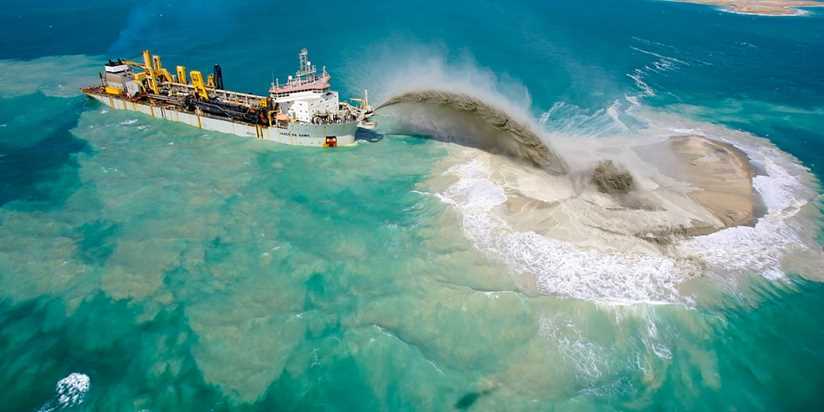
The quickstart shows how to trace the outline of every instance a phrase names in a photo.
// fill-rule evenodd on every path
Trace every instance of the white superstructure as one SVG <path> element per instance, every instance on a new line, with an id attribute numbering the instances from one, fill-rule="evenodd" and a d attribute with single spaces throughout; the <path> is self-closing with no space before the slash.
<path id="1" fill-rule="evenodd" d="M 305 122 L 313 122 L 317 117 L 327 118 L 332 117 L 339 109 L 340 104 L 338 94 L 339 93 L 330 91 L 324 92 L 307 91 L 293 93 L 287 96 L 277 98 L 273 101 L 280 107 L 282 111 L 298 121 Z"/>

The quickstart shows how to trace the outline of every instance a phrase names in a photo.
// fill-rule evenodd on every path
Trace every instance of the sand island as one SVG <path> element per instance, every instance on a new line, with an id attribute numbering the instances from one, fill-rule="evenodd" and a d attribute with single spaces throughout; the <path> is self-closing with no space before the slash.
<path id="1" fill-rule="evenodd" d="M 809 7 L 820 7 L 824 6 L 824 2 L 807 0 L 675 0 L 680 2 L 698 4 L 718 6 L 724 10 L 736 13 L 771 16 L 794 16 L 806 14 L 802 8 Z"/>
<path id="2" fill-rule="evenodd" d="M 435 197 L 453 208 L 468 239 L 479 249 L 498 258 L 523 276 L 512 278 L 521 289 L 542 294 L 621 302 L 673 302 L 682 299 L 678 288 L 688 280 L 708 276 L 730 279 L 751 273 L 753 267 L 777 275 L 798 262 L 821 262 L 824 256 L 810 236 L 788 230 L 791 221 L 801 214 L 814 193 L 795 192 L 792 163 L 752 136 L 715 129 L 658 127 L 656 122 L 646 124 L 645 129 L 596 139 L 556 134 L 542 136 L 542 131 L 526 114 L 507 110 L 471 95 L 456 91 L 425 89 L 397 94 L 377 109 L 386 132 L 424 136 L 449 143 L 447 156 L 437 164 L 431 178 L 420 184 L 419 193 Z M 649 120 L 666 114 L 641 113 L 642 118 Z"/>

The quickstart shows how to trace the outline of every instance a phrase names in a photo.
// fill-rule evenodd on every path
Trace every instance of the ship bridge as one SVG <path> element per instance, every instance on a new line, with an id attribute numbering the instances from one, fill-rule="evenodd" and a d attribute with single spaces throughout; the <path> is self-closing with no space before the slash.
<path id="1" fill-rule="evenodd" d="M 272 98 L 280 98 L 285 97 L 293 93 L 308 92 L 326 92 L 329 90 L 331 77 L 324 66 L 319 77 L 316 66 L 311 63 L 308 54 L 308 49 L 302 48 L 299 54 L 299 68 L 295 75 L 288 76 L 287 83 L 282 85 L 277 80 L 271 84 L 269 91 Z"/>

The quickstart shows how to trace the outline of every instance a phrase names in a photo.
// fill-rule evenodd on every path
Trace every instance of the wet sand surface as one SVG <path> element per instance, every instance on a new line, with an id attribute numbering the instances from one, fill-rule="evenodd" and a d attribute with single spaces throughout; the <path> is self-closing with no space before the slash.
<path id="1" fill-rule="evenodd" d="M 680 159 L 677 165 L 682 168 L 687 179 L 697 189 L 687 195 L 706 208 L 722 221 L 726 227 L 752 224 L 753 219 L 754 197 L 752 182 L 753 173 L 748 159 L 744 153 L 732 145 L 695 136 L 683 136 L 670 139 L 669 144 Z"/>

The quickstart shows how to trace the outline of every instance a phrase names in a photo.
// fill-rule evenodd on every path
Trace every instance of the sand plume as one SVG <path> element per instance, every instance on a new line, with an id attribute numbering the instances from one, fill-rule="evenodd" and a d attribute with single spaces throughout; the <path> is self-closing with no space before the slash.
<path id="1" fill-rule="evenodd" d="M 392 127 L 397 132 L 430 134 L 435 139 L 462 144 L 498 154 L 503 154 L 517 159 L 524 160 L 553 174 L 560 175 L 567 173 L 568 167 L 561 157 L 540 137 L 533 127 L 516 120 L 504 111 L 468 94 L 431 89 L 403 93 L 392 97 L 378 107 L 379 114 L 395 117 Z M 388 109 L 393 108 L 403 109 L 403 116 L 392 116 Z"/>

